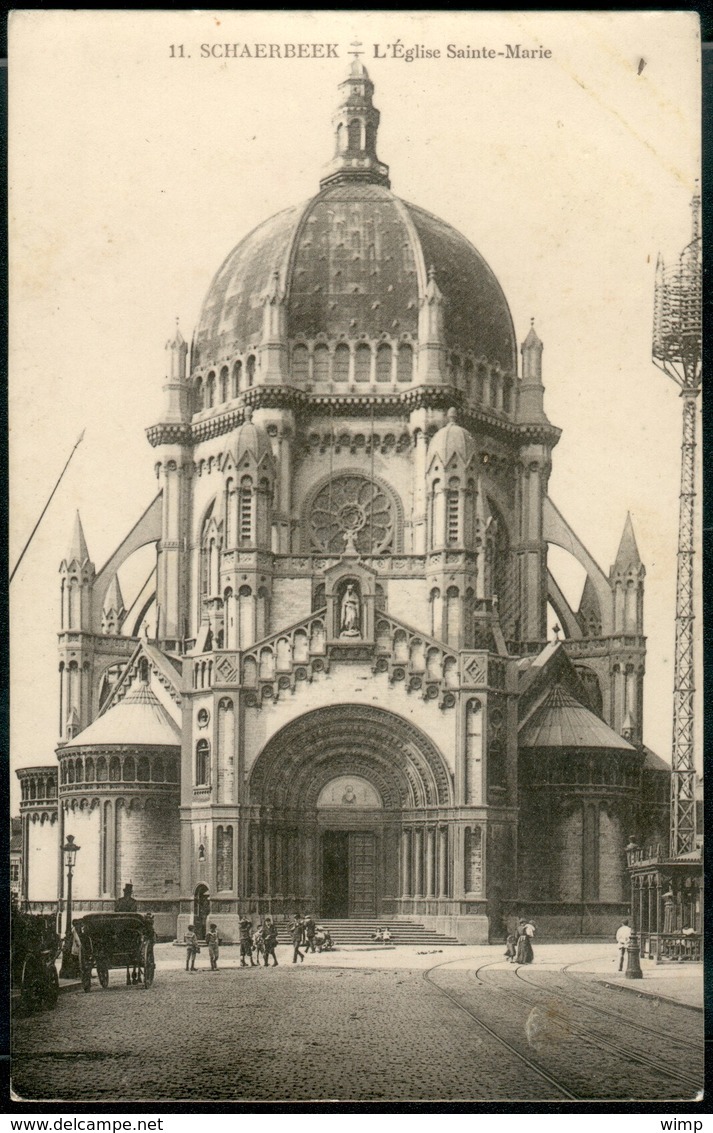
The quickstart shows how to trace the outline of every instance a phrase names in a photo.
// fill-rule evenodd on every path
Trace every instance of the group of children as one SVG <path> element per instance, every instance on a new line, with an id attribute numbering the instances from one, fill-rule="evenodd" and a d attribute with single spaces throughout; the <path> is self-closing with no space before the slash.
<path id="1" fill-rule="evenodd" d="M 392 939 L 392 935 L 387 926 L 382 927 L 384 928 L 379 927 L 372 936 L 372 940 L 375 942 L 384 943 L 389 943 Z"/>
<path id="2" fill-rule="evenodd" d="M 186 946 L 186 960 L 185 971 L 196 971 L 195 963 L 196 957 L 200 951 L 197 935 L 195 931 L 195 926 L 190 924 L 184 938 L 184 942 Z M 219 938 L 217 926 L 211 923 L 205 937 L 210 960 L 210 970 L 218 970 L 217 961 L 219 957 Z"/>
<path id="3" fill-rule="evenodd" d="M 246 916 L 240 919 L 239 930 L 240 966 L 260 966 L 261 957 L 266 968 L 272 956 L 273 966 L 278 966 L 275 950 L 278 940 L 277 929 L 272 918 L 269 914 L 257 930 L 253 931 L 252 923 Z M 291 937 L 293 945 L 293 963 L 305 959 L 300 950 L 303 945 L 307 951 L 318 952 L 332 949 L 333 945 L 329 931 L 316 924 L 311 916 L 303 917 L 299 914 L 294 917 L 291 927 Z M 191 923 L 184 937 L 186 952 L 186 971 L 195 971 L 196 956 L 201 952 L 195 928 Z M 219 946 L 219 936 L 217 926 L 210 922 L 205 938 L 210 960 L 210 970 L 218 970 Z M 391 939 L 388 929 L 379 930 L 386 935 L 378 938 L 386 941 Z"/>

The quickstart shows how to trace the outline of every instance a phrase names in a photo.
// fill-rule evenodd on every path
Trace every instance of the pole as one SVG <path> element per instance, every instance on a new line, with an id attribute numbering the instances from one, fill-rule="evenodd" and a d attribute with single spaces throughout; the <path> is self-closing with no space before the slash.
<path id="1" fill-rule="evenodd" d="M 68 855 L 65 934 L 60 975 L 66 979 L 74 978 L 78 973 L 78 963 L 72 953 L 72 890 L 73 868 L 71 858 Z"/>
<path id="2" fill-rule="evenodd" d="M 84 438 L 85 430 L 83 430 L 72 449 L 63 469 L 53 488 L 31 533 L 23 548 L 10 576 L 9 583 L 11 583 L 26 553 L 43 518 L 62 480 L 76 449 Z"/>

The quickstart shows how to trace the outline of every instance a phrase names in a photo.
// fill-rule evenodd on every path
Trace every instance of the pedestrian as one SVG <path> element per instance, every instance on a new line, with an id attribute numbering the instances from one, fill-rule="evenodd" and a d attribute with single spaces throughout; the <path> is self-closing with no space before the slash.
<path id="1" fill-rule="evenodd" d="M 627 949 L 631 939 L 632 931 L 628 919 L 624 919 L 618 929 L 615 938 L 619 953 L 619 963 L 618 970 L 621 971 L 623 970 Z"/>
<path id="2" fill-rule="evenodd" d="M 184 941 L 186 946 L 186 971 L 195 971 L 195 964 L 196 956 L 199 952 L 198 942 L 194 925 L 190 924 L 184 937 Z"/>
<path id="3" fill-rule="evenodd" d="M 314 919 L 309 915 L 305 918 L 304 927 L 304 937 L 306 945 L 306 952 L 315 952 L 315 941 L 316 927 Z"/>
<path id="4" fill-rule="evenodd" d="M 130 882 L 123 886 L 123 896 L 115 901 L 115 912 L 136 912 L 138 909 L 138 903 L 133 896 L 133 884 Z"/>
<path id="5" fill-rule="evenodd" d="M 504 954 L 508 962 L 514 962 L 516 957 L 516 936 L 513 932 L 507 935 L 506 942 L 506 949 Z"/>
<path id="6" fill-rule="evenodd" d="M 302 963 L 305 957 L 300 950 L 300 946 L 303 942 L 304 934 L 304 925 L 301 917 L 298 915 L 293 922 L 291 932 L 293 947 L 293 964 L 297 962 L 298 956 Z"/>
<path id="7" fill-rule="evenodd" d="M 219 936 L 217 927 L 214 923 L 210 923 L 209 930 L 206 934 L 206 940 L 210 961 L 211 970 L 218 970 L 217 961 L 219 957 Z"/>
<path id="8" fill-rule="evenodd" d="M 278 965 L 275 952 L 278 938 L 277 930 L 271 917 L 267 915 L 262 927 L 262 932 L 264 956 L 264 966 L 268 967 L 268 961 L 270 956 L 272 956 L 274 966 Z"/>
<path id="9" fill-rule="evenodd" d="M 246 961 L 247 956 L 250 962 L 250 966 L 255 966 L 253 959 L 252 932 L 252 923 L 248 918 L 244 917 L 239 921 L 240 943 L 240 966 L 247 966 Z"/>
<path id="10" fill-rule="evenodd" d="M 534 955 L 531 941 L 535 933 L 535 927 L 530 923 L 522 918 L 518 923 L 516 950 L 516 956 L 515 961 L 520 964 L 533 963 Z"/>

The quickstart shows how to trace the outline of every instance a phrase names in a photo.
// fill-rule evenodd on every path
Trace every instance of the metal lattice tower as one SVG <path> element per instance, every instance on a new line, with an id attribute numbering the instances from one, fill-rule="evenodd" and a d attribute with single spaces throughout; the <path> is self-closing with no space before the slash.
<path id="1" fill-rule="evenodd" d="M 682 449 L 677 568 L 673 734 L 671 792 L 670 853 L 675 857 L 695 849 L 696 839 L 694 744 L 695 659 L 694 654 L 694 590 L 697 400 L 701 387 L 701 284 L 702 270 L 699 220 L 700 198 L 696 196 L 692 200 L 693 218 L 692 240 L 684 249 L 675 265 L 667 267 L 659 255 L 656 273 L 652 356 L 654 363 L 679 386 L 683 403 Z"/>

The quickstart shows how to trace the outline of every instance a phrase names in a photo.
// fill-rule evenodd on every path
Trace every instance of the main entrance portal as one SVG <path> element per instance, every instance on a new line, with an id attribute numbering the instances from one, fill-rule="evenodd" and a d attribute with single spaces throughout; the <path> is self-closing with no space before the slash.
<path id="1" fill-rule="evenodd" d="M 447 852 L 450 844 L 431 819 L 431 827 L 426 831 L 426 812 L 452 807 L 451 785 L 444 759 L 428 738 L 407 721 L 375 705 L 335 704 L 298 716 L 268 741 L 250 773 L 249 798 L 252 813 L 245 834 L 246 865 L 245 882 L 250 907 L 256 912 L 291 915 L 297 910 L 310 911 L 322 918 L 388 918 L 401 912 L 404 898 L 421 900 L 436 899 L 436 881 L 444 898 L 449 871 Z M 438 853 L 443 864 L 437 872 L 435 865 Z M 407 813 L 409 829 L 403 827 Z"/>
<path id="2" fill-rule="evenodd" d="M 376 867 L 375 834 L 370 832 L 337 830 L 323 832 L 322 837 L 322 889 L 320 907 L 322 918 L 368 918 L 376 916 Z"/>

